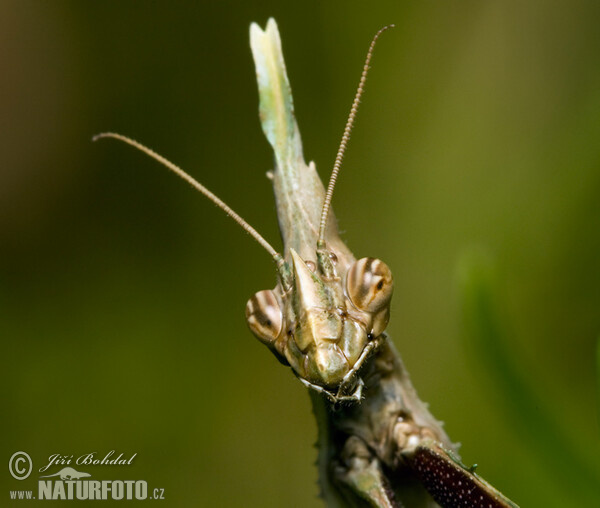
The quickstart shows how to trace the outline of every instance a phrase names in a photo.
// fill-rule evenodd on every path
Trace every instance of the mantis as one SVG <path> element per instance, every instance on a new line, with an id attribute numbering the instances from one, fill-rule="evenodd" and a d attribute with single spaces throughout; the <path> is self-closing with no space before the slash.
<path id="1" fill-rule="evenodd" d="M 245 313 L 249 329 L 308 388 L 318 426 L 318 463 L 321 494 L 327 506 L 422 507 L 517 507 L 512 502 L 460 461 L 455 445 L 418 396 L 399 355 L 385 331 L 389 319 L 393 285 L 392 271 L 383 261 L 370 257 L 356 259 L 340 238 L 331 206 L 333 192 L 365 83 L 374 47 L 379 36 L 390 27 L 382 28 L 372 40 L 327 188 L 320 181 L 314 163 L 305 163 L 299 129 L 294 114 L 292 95 L 286 72 L 277 25 L 271 18 L 265 30 L 253 23 L 250 28 L 250 40 L 256 68 L 260 99 L 260 117 L 263 130 L 274 151 L 275 167 L 268 175 L 273 184 L 283 245 L 280 253 L 232 209 L 183 170 L 145 146 L 123 135 L 112 133 L 99 134 L 94 139 L 113 138 L 129 144 L 150 156 L 184 179 L 227 213 L 268 252 L 275 261 L 278 282 L 275 288 L 260 291 L 248 300 Z"/>

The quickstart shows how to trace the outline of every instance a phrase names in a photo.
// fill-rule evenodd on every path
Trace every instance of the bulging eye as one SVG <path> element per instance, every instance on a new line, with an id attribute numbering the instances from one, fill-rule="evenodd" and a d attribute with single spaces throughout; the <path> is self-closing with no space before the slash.
<path id="1" fill-rule="evenodd" d="M 281 309 L 277 298 L 272 290 L 263 290 L 255 294 L 247 303 L 245 312 L 248 325 L 250 329 L 257 338 L 270 347 L 281 332 L 283 319 Z"/>
<path id="2" fill-rule="evenodd" d="M 347 292 L 349 297 L 352 302 L 358 309 L 373 313 L 377 313 L 388 306 L 393 292 L 393 279 L 391 271 L 387 265 L 382 261 L 374 258 L 363 258 L 356 261 L 349 269 L 347 273 L 346 284 Z"/>

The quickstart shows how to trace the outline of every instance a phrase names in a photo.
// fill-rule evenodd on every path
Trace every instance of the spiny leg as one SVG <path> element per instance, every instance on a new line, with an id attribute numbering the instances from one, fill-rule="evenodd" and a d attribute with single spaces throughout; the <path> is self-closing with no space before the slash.
<path id="1" fill-rule="evenodd" d="M 346 441 L 342 450 L 340 460 L 333 468 L 334 478 L 349 490 L 348 494 L 356 501 L 356 498 L 366 502 L 371 506 L 377 508 L 402 508 L 402 504 L 396 500 L 393 493 L 383 472 L 379 461 L 369 449 L 362 439 L 356 436 L 350 436 Z"/>
<path id="2" fill-rule="evenodd" d="M 406 454 L 406 459 L 418 476 L 426 489 L 437 502 L 445 508 L 456 508 L 464 506 L 475 508 L 518 508 L 518 506 L 473 471 L 474 467 L 468 468 L 450 451 L 445 449 L 441 444 L 431 439 L 424 439 L 414 450 Z"/>

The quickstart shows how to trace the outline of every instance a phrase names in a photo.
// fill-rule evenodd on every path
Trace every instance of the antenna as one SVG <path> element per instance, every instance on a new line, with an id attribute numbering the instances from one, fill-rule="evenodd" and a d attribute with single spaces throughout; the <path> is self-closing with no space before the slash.
<path id="1" fill-rule="evenodd" d="M 91 139 L 94 141 L 105 138 L 113 138 L 121 141 L 134 147 L 157 161 L 186 181 L 193 187 L 214 203 L 236 222 L 264 248 L 265 248 L 279 265 L 281 258 L 279 253 L 251 226 L 240 216 L 219 198 L 183 170 L 149 148 L 130 138 L 120 134 L 108 132 L 96 135 Z"/>
<path id="2" fill-rule="evenodd" d="M 382 33 L 395 25 L 391 24 L 383 27 L 376 33 L 371 43 L 367 54 L 359 84 L 353 101 L 351 109 L 342 137 L 328 185 L 323 205 L 321 217 L 317 244 L 317 248 L 321 249 L 325 247 L 325 243 L 324 239 L 327 220 L 332 198 L 334 188 L 353 125 L 365 84 L 370 62 L 377 40 Z"/>

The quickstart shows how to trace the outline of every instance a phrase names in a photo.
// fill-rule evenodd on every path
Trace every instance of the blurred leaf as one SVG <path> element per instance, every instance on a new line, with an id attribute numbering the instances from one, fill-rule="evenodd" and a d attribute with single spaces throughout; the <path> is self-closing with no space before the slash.
<path id="1" fill-rule="evenodd" d="M 500 311 L 501 306 L 498 302 L 498 276 L 492 257 L 481 250 L 473 249 L 463 255 L 459 264 L 459 271 L 465 344 L 478 369 L 483 371 L 490 379 L 497 393 L 493 393 L 503 404 L 506 411 L 526 446 L 531 447 L 543 466 L 549 469 L 574 501 L 574 506 L 593 506 L 599 498 L 600 479 L 595 473 L 592 466 L 579 456 L 571 445 L 572 440 L 557 422 L 560 414 L 548 412 L 543 406 L 516 366 L 509 345 L 510 326 Z"/>

